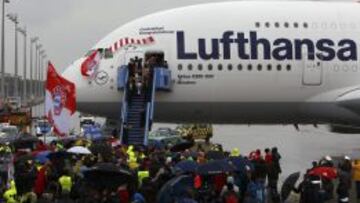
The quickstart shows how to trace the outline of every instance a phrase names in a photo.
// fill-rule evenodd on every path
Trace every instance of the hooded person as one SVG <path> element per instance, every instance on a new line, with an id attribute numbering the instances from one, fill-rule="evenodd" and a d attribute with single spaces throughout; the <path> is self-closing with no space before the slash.
<path id="1" fill-rule="evenodd" d="M 346 171 L 350 173 L 351 173 L 352 169 L 352 165 L 351 158 L 348 156 L 344 156 L 344 159 L 342 163 L 341 164 L 341 168 Z"/>
<path id="2" fill-rule="evenodd" d="M 339 168 L 338 173 L 338 177 L 339 181 L 338 186 L 336 191 L 338 195 L 338 202 L 341 203 L 348 203 L 349 201 L 349 191 L 351 187 L 351 175 L 349 171 L 348 170 L 347 166 L 343 165 Z"/>
<path id="3" fill-rule="evenodd" d="M 237 195 L 238 197 L 240 193 L 239 192 L 239 187 L 234 184 L 234 180 L 235 181 L 233 176 L 228 176 L 226 180 L 226 185 L 223 186 L 220 196 L 223 197 L 230 191 L 230 190 L 235 192 Z M 229 188 L 230 187 L 232 188 Z"/>
<path id="4" fill-rule="evenodd" d="M 326 156 L 322 159 L 319 161 L 319 166 L 326 167 L 332 167 L 334 166 L 333 161 L 331 156 L 328 155 Z"/>

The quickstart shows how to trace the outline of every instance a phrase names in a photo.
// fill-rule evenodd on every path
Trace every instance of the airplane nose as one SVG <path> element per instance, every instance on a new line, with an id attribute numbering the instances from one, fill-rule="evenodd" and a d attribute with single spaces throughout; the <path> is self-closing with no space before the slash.
<path id="1" fill-rule="evenodd" d="M 79 62 L 83 60 L 79 59 L 66 68 L 64 72 L 62 74 L 63 77 L 68 80 L 76 84 L 82 80 L 80 80 L 81 78 L 80 65 L 82 64 Z"/>
<path id="2" fill-rule="evenodd" d="M 87 84 L 87 80 L 84 80 L 83 76 L 82 76 L 80 68 L 82 63 L 84 59 L 80 58 L 82 59 L 80 59 L 76 61 L 65 69 L 65 70 L 62 74 L 63 77 L 69 81 L 75 84 L 76 90 L 76 95 L 77 101 L 81 100 L 81 95 L 80 95 L 82 91 L 81 90 L 85 89 L 85 88 Z"/>

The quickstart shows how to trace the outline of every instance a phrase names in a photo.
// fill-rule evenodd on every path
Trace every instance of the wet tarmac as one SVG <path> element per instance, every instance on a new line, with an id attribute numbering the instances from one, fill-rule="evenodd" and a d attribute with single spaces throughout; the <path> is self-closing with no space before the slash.
<path id="1" fill-rule="evenodd" d="M 280 177 L 280 184 L 291 173 L 299 171 L 303 173 L 310 167 L 313 160 L 318 160 L 327 155 L 336 156 L 351 155 L 353 151 L 360 151 L 360 134 L 343 134 L 330 132 L 325 125 L 316 128 L 310 125 L 306 126 L 300 126 L 299 132 L 291 125 L 241 125 L 214 125 L 214 136 L 212 142 L 223 144 L 224 149 L 229 150 L 235 147 L 239 148 L 240 152 L 244 155 L 248 155 L 248 153 L 256 149 L 264 150 L 264 148 L 277 146 L 282 156 L 281 164 L 283 171 Z M 177 125 L 171 124 L 163 124 L 155 123 L 153 129 L 160 127 L 169 127 L 173 128 Z M 43 112 L 43 105 L 37 107 L 33 113 L 37 115 Z M 78 119 L 78 113 L 73 118 L 75 124 Z M 79 129 L 78 125 L 72 126 L 77 130 Z"/>
<path id="2" fill-rule="evenodd" d="M 327 155 L 337 157 L 345 155 L 349 155 L 354 151 L 360 150 L 360 134 L 342 134 L 330 132 L 325 125 L 317 128 L 310 126 L 300 126 L 300 131 L 296 131 L 295 127 L 290 125 L 286 126 L 278 125 L 254 125 L 250 126 L 244 125 L 214 125 L 214 136 L 211 142 L 221 143 L 226 150 L 230 150 L 235 147 L 239 148 L 240 152 L 244 155 L 246 155 L 253 150 L 258 149 L 264 150 L 265 148 L 277 146 L 282 156 L 281 164 L 283 172 L 280 177 L 280 181 L 279 186 L 281 186 L 283 181 L 288 175 L 298 171 L 304 173 L 306 169 L 311 167 L 311 161 L 318 160 Z M 154 124 L 154 130 L 158 127 L 175 127 L 175 125 L 163 124 Z M 292 194 L 288 202 L 298 202 L 298 195 Z M 354 199 L 354 191 L 351 191 L 352 202 L 357 202 Z M 329 202 L 336 202 L 335 200 Z"/>

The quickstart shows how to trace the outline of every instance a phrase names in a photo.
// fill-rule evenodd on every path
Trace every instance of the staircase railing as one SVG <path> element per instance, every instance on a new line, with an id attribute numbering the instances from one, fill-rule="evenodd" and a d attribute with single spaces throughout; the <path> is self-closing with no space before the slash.
<path id="1" fill-rule="evenodd" d="M 151 93 L 150 108 L 150 118 L 151 124 L 149 125 L 152 125 L 153 121 L 154 109 L 155 98 L 156 86 L 157 75 L 156 72 L 157 68 L 154 68 L 152 85 Z M 151 126 L 149 127 L 151 128 Z"/>
<path id="2" fill-rule="evenodd" d="M 125 71 L 124 89 L 122 102 L 121 113 L 121 119 L 120 117 L 121 123 L 120 138 L 120 142 L 123 143 L 124 129 L 124 124 L 127 123 L 127 106 L 128 108 L 127 101 L 128 84 L 129 74 L 128 67 L 126 66 L 121 66 L 120 69 L 125 68 L 126 72 Z M 121 72 L 121 70 L 119 70 L 118 73 L 119 75 Z M 121 77 L 120 75 L 119 77 Z"/>
<path id="3" fill-rule="evenodd" d="M 148 137 L 150 129 L 151 124 L 150 121 L 151 123 L 150 116 L 150 112 L 151 102 L 147 102 L 146 107 L 146 120 L 145 127 L 144 138 L 143 143 L 146 147 L 148 144 Z"/>

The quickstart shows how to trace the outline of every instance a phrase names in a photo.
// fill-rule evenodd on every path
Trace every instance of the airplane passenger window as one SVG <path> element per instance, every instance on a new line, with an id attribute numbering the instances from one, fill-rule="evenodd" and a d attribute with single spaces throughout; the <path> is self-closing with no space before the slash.
<path id="1" fill-rule="evenodd" d="M 193 68 L 192 64 L 188 64 L 188 69 L 190 72 Z"/>
<path id="2" fill-rule="evenodd" d="M 270 27 L 270 23 L 268 22 L 266 22 L 265 25 L 268 29 Z"/>
<path id="3" fill-rule="evenodd" d="M 208 70 L 211 71 L 213 68 L 212 64 L 209 64 L 208 66 Z"/>
<path id="4" fill-rule="evenodd" d="M 181 71 L 183 67 L 182 68 L 182 64 L 178 64 L 178 70 Z"/>
<path id="5" fill-rule="evenodd" d="M 296 22 L 292 25 L 296 28 L 298 28 L 298 23 Z"/>
<path id="6" fill-rule="evenodd" d="M 255 27 L 259 28 L 260 27 L 260 23 L 258 22 L 256 22 L 255 25 Z"/>
<path id="7" fill-rule="evenodd" d="M 233 67 L 232 68 L 232 64 L 228 64 L 227 68 L 228 68 L 229 71 L 231 71 Z"/>
<path id="8" fill-rule="evenodd" d="M 272 65 L 270 64 L 267 65 L 267 70 L 270 71 L 272 70 Z"/>
<path id="9" fill-rule="evenodd" d="M 248 71 L 251 71 L 252 69 L 252 64 L 248 64 Z"/>
<path id="10" fill-rule="evenodd" d="M 289 27 L 289 23 L 287 22 L 285 22 L 284 25 L 285 28 L 288 28 Z"/>
<path id="11" fill-rule="evenodd" d="M 222 64 L 218 64 L 218 69 L 220 72 L 223 68 Z"/>
<path id="12" fill-rule="evenodd" d="M 308 24 L 307 23 L 303 23 L 304 28 L 308 28 Z"/>
<path id="13" fill-rule="evenodd" d="M 281 71 L 282 68 L 280 64 L 277 65 L 277 70 L 280 71 Z"/>
<path id="14" fill-rule="evenodd" d="M 278 22 L 276 22 L 275 25 L 276 29 L 277 28 L 280 26 Z"/>
<path id="15" fill-rule="evenodd" d="M 257 69 L 259 71 L 263 70 L 262 69 L 262 65 L 260 64 L 258 64 Z"/>
<path id="16" fill-rule="evenodd" d="M 237 67 L 240 72 L 242 69 L 242 64 L 238 64 L 238 65 Z"/>
<path id="17" fill-rule="evenodd" d="M 201 71 L 202 71 L 203 67 L 202 64 L 198 64 L 198 70 Z"/>
<path id="18" fill-rule="evenodd" d="M 290 71 L 291 69 L 291 65 L 289 63 L 286 67 L 287 71 Z"/>

